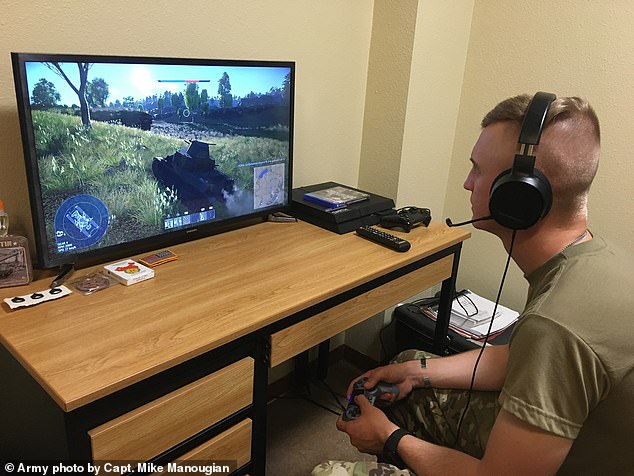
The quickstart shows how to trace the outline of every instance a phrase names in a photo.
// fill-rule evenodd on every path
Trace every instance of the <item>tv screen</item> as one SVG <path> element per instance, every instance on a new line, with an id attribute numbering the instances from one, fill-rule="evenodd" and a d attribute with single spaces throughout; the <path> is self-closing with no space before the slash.
<path id="1" fill-rule="evenodd" d="M 293 132 L 294 62 L 183 59 L 12 53 L 12 58 L 39 266 L 46 268 L 68 264 L 82 266 L 211 234 L 252 221 L 290 206 Z"/>

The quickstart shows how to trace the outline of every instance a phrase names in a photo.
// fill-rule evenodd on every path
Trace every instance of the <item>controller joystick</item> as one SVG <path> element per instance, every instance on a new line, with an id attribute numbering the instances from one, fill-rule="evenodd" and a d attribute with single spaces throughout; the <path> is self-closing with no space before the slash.
<path id="1" fill-rule="evenodd" d="M 367 389 L 363 386 L 368 379 L 367 377 L 363 377 L 355 382 L 353 386 L 352 392 L 348 400 L 348 405 L 343 414 L 343 420 L 348 421 L 353 420 L 359 417 L 361 412 L 359 406 L 354 402 L 354 398 L 358 395 L 364 395 L 370 403 L 372 405 L 384 394 L 388 393 L 397 396 L 400 392 L 397 386 L 381 381 L 374 387 Z"/>
<path id="2" fill-rule="evenodd" d="M 412 228 L 421 225 L 427 227 L 431 220 L 431 214 L 429 209 L 410 206 L 391 211 L 391 212 L 379 214 L 380 218 L 380 226 L 388 229 L 399 228 L 406 232 L 410 232 Z"/>

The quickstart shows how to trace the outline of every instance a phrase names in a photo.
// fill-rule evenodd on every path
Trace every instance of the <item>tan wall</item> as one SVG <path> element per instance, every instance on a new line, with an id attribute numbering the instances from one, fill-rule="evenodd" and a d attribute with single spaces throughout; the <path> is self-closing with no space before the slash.
<path id="1" fill-rule="evenodd" d="M 409 84 L 417 17 L 418 0 L 375 0 L 374 5 L 372 36 L 368 70 L 359 178 L 359 187 L 390 198 L 396 199 L 398 191 L 400 167 L 407 108 Z"/>
<path id="2" fill-rule="evenodd" d="M 634 128 L 634 64 L 631 59 L 634 48 L 634 3 L 628 0 L 600 2 L 534 0 L 530 2 L 501 2 L 497 0 L 476 0 L 450 174 L 447 189 L 445 212 L 457 220 L 470 218 L 469 194 L 461 188 L 468 170 L 471 148 L 479 133 L 479 123 L 483 114 L 500 100 L 518 93 L 545 90 L 561 95 L 577 95 L 586 97 L 594 106 L 602 123 L 602 157 L 598 175 L 591 192 L 589 211 L 590 228 L 629 249 L 634 241 L 634 210 L 632 196 L 634 177 L 634 164 L 632 160 L 631 133 Z M 505 258 L 503 249 L 496 238 L 478 231 L 464 246 L 460 269 L 459 284 L 473 287 L 490 297 L 495 297 L 502 273 Z M 503 302 L 517 309 L 522 309 L 525 299 L 526 285 L 520 272 L 515 266 L 503 294 Z"/>
<path id="3" fill-rule="evenodd" d="M 334 0 L 191 0 L 180 3 L 144 0 L 130 1 L 115 0 L 109 1 L 32 0 L 23 2 L 1 0 L 0 27 L 0 195 L 12 220 L 12 231 L 31 235 L 31 220 L 10 59 L 10 51 L 160 56 L 176 57 L 293 60 L 297 62 L 294 181 L 298 185 L 334 180 L 353 185 L 357 183 L 373 3 L 365 0 L 342 1 Z"/>
<path id="4" fill-rule="evenodd" d="M 518 93 L 545 90 L 561 95 L 578 95 L 587 97 L 595 107 L 602 123 L 602 161 L 590 196 L 589 217 L 590 228 L 630 250 L 634 241 L 634 204 L 632 198 L 634 163 L 631 157 L 631 132 L 634 128 L 634 64 L 631 60 L 634 49 L 634 31 L 631 20 L 634 16 L 634 3 L 628 0 L 592 2 L 538 0 L 530 2 L 501 2 L 497 0 L 446 2 L 419 0 L 400 162 L 397 206 L 416 204 L 431 207 L 435 220 L 450 216 L 457 221 L 470 218 L 469 194 L 461 187 L 469 169 L 468 159 L 477 136 L 482 115 L 500 100 Z M 464 245 L 457 287 L 469 287 L 492 299 L 496 296 L 506 257 L 498 238 L 476 230 Z M 502 303 L 519 310 L 523 308 L 527 286 L 519 269 L 513 263 L 502 298 Z M 374 319 L 358 331 L 347 332 L 346 341 L 372 355 L 378 355 L 376 344 L 368 340 L 368 331 L 378 327 Z"/>
<path id="5" fill-rule="evenodd" d="M 430 208 L 434 219 L 442 220 L 447 183 L 460 102 L 460 97 L 470 34 L 470 27 L 474 0 L 420 0 L 412 61 L 399 179 L 397 206 L 415 205 Z"/>
<path id="6" fill-rule="evenodd" d="M 359 186 L 395 199 L 397 206 L 416 205 L 430 208 L 434 217 L 440 216 L 443 209 L 468 45 L 473 4 L 473 0 L 375 0 L 374 14 L 369 64 L 359 178 Z"/>
<path id="7" fill-rule="evenodd" d="M 406 11 L 415 17 L 410 18 L 400 27 L 393 23 L 396 13 L 384 10 L 400 0 L 376 0 L 368 81 L 359 185 L 373 184 L 376 190 L 394 198 L 398 207 L 414 205 L 429 207 L 435 220 L 442 219 L 454 137 L 460 102 L 460 95 L 468 46 L 473 0 L 419 0 L 400 4 L 400 15 Z M 380 356 L 379 330 L 391 319 L 392 308 L 346 333 L 346 344 L 378 360 Z M 393 56 L 385 58 L 389 53 L 378 47 L 379 56 L 375 51 L 375 45 L 395 45 Z M 416 27 L 413 38 L 408 30 L 412 25 Z M 374 60 L 386 63 L 381 67 L 372 64 Z M 392 326 L 383 338 L 388 342 Z"/>

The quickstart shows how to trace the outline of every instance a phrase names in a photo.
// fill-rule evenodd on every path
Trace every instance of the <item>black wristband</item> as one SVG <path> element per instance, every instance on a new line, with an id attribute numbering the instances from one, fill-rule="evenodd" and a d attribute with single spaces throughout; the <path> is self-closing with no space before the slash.
<path id="1" fill-rule="evenodd" d="M 392 432 L 384 444 L 383 453 L 383 460 L 388 463 L 392 464 L 402 469 L 406 468 L 405 464 L 401 457 L 398 455 L 397 448 L 400 441 L 404 436 L 412 434 L 401 428 L 399 428 Z"/>

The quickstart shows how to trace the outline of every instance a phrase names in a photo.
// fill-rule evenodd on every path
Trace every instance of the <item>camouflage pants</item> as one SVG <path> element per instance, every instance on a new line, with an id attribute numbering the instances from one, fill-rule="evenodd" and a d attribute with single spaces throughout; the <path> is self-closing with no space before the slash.
<path id="1" fill-rule="evenodd" d="M 414 433 L 417 437 L 438 445 L 454 448 L 477 458 L 482 458 L 491 429 L 500 409 L 498 402 L 498 392 L 473 391 L 468 409 L 463 420 L 459 441 L 455 441 L 459 420 L 467 402 L 468 392 L 460 390 L 425 388 L 414 389 L 408 397 L 385 409 L 387 416 L 400 427 Z M 412 472 L 388 464 L 376 462 L 353 462 L 327 461 L 313 468 L 312 476 L 412 476 Z M 415 350 L 407 350 L 396 356 L 392 363 L 436 357 L 435 355 Z"/>

